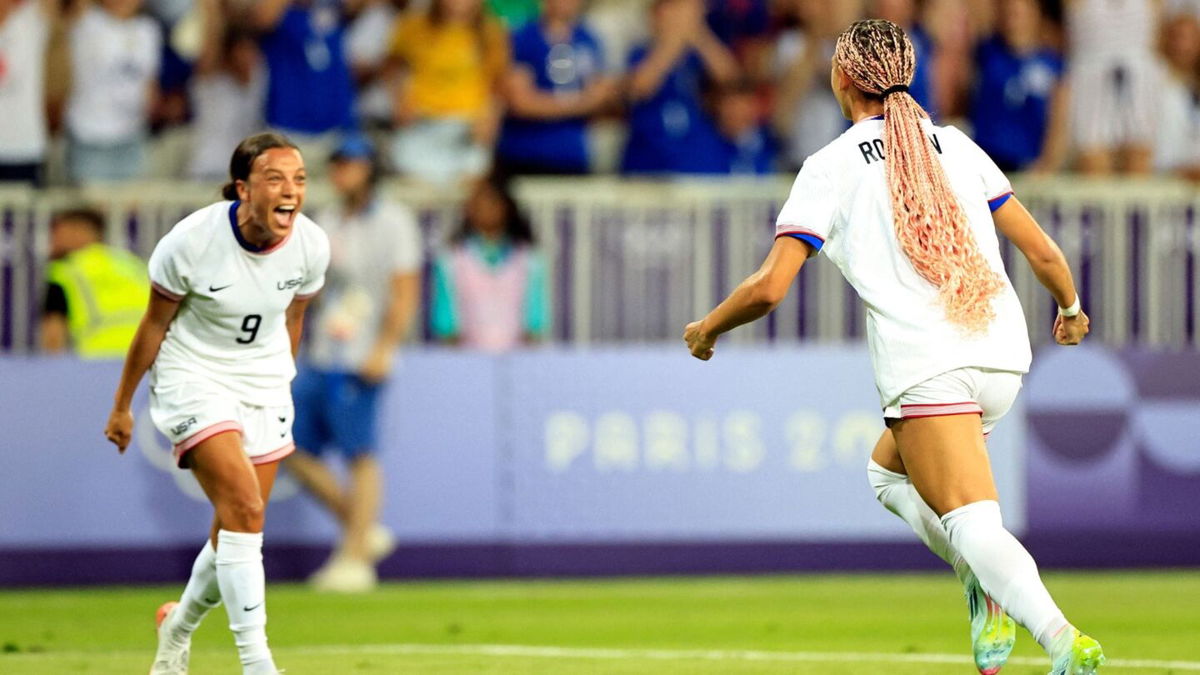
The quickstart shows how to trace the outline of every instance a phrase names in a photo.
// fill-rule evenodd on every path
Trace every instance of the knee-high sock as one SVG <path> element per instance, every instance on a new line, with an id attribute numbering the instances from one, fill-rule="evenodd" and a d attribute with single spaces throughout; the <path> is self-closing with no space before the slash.
<path id="1" fill-rule="evenodd" d="M 177 609 L 171 614 L 168 632 L 175 640 L 181 642 L 186 641 L 198 627 L 206 614 L 221 601 L 221 594 L 217 580 L 216 553 L 210 541 L 206 540 L 205 544 L 195 559 L 190 577 L 181 597 Z"/>
<path id="2" fill-rule="evenodd" d="M 1050 652 L 1054 642 L 1054 636 L 1069 624 L 1041 581 L 1034 560 L 1019 541 L 1003 527 L 999 503 L 990 500 L 970 503 L 942 515 L 942 521 L 949 535 L 950 541 L 967 562 L 986 592 L 1001 605 L 1014 620 L 1028 629 L 1043 648 Z"/>
<path id="3" fill-rule="evenodd" d="M 244 533 L 219 530 L 216 557 L 217 577 L 244 672 L 260 671 L 275 672 L 266 636 L 265 579 L 262 560 L 263 533 Z"/>
<path id="4" fill-rule="evenodd" d="M 906 475 L 890 471 L 871 459 L 868 464 L 868 476 L 877 498 L 885 507 L 906 522 L 929 549 L 953 567 L 961 582 L 970 569 L 962 557 L 950 542 L 949 536 L 940 519 L 918 494 Z"/>

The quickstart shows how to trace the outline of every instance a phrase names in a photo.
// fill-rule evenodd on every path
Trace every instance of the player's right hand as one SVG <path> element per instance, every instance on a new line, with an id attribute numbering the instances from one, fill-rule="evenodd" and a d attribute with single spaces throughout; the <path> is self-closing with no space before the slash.
<path id="1" fill-rule="evenodd" d="M 133 426 L 133 417 L 131 411 L 113 409 L 104 431 L 106 439 L 118 446 L 119 453 L 123 453 L 130 443 Z"/>
<path id="2" fill-rule="evenodd" d="M 714 349 L 716 338 L 709 335 L 703 330 L 703 321 L 696 321 L 686 325 L 683 337 L 688 349 L 695 358 L 706 361 L 712 358 L 714 353 Z"/>
<path id="3" fill-rule="evenodd" d="M 1090 330 L 1090 321 L 1085 312 L 1081 311 L 1075 317 L 1064 317 L 1060 315 L 1055 319 L 1053 333 L 1055 341 L 1060 345 L 1078 345 Z"/>

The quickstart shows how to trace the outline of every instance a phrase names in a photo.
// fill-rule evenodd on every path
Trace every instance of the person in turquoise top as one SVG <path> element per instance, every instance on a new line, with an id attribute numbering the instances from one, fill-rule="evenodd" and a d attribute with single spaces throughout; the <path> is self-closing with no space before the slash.
<path id="1" fill-rule="evenodd" d="M 536 0 L 487 0 L 487 7 L 493 15 L 498 17 L 512 30 L 520 28 L 538 16 L 540 9 L 540 3 Z"/>
<path id="2" fill-rule="evenodd" d="M 546 264 L 534 247 L 534 237 L 528 221 L 520 211 L 503 178 L 494 175 L 476 182 L 465 204 L 462 228 L 452 237 L 450 248 L 436 259 L 434 269 L 431 329 L 434 336 L 443 341 L 485 351 L 500 352 L 544 338 L 548 334 L 549 320 Z"/>

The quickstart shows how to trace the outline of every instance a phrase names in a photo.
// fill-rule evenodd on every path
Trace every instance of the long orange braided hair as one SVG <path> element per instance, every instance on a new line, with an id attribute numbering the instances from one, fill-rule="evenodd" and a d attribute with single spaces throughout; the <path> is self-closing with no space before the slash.
<path id="1" fill-rule="evenodd" d="M 948 319 L 973 334 L 984 331 L 995 315 L 991 301 L 1003 290 L 1003 282 L 982 255 L 966 217 L 955 196 L 940 161 L 934 155 L 930 141 L 926 138 L 922 121 L 930 116 L 907 91 L 915 70 L 915 48 L 900 27 L 886 20 L 867 20 L 855 22 L 837 38 L 834 62 L 868 98 L 882 99 L 884 114 L 883 135 L 885 168 L 897 241 L 919 275 L 937 288 Z"/>

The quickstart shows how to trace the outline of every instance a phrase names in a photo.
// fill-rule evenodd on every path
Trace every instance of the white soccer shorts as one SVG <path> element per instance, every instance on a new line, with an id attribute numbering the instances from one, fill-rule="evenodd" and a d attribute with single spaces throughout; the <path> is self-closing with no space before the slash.
<path id="1" fill-rule="evenodd" d="M 241 434 L 244 451 L 254 464 L 265 464 L 277 461 L 292 453 L 295 448 L 292 433 L 294 410 L 292 404 L 267 407 L 251 405 L 239 402 L 216 385 L 199 380 L 189 380 L 151 387 L 150 414 L 157 429 L 173 443 L 176 462 L 182 468 L 185 454 L 205 440 L 221 433 L 235 431 Z"/>
<path id="2" fill-rule="evenodd" d="M 924 381 L 908 389 L 896 400 L 886 406 L 884 412 L 885 419 L 909 419 L 960 414 L 980 414 L 984 435 L 988 434 L 1005 414 L 1010 410 L 1022 385 L 1022 373 L 971 367 L 965 367 L 946 372 Z"/>

